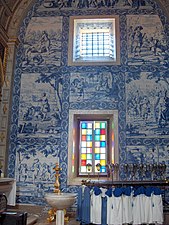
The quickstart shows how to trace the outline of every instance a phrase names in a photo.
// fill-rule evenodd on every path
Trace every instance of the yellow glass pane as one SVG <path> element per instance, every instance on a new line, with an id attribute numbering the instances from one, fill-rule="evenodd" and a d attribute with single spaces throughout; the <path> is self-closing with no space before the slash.
<path id="1" fill-rule="evenodd" d="M 90 148 L 92 147 L 92 142 L 87 142 L 87 147 L 91 147 Z"/>
<path id="2" fill-rule="evenodd" d="M 95 148 L 95 153 L 100 153 L 100 148 Z"/>
<path id="3" fill-rule="evenodd" d="M 101 141 L 105 141 L 106 140 L 106 136 L 104 135 L 100 135 L 100 139 Z"/>
<path id="4" fill-rule="evenodd" d="M 103 166 L 107 165 L 106 164 L 106 160 L 100 160 L 100 164 Z"/>
<path id="5" fill-rule="evenodd" d="M 86 129 L 82 129 L 82 135 L 86 135 L 87 132 Z"/>
<path id="6" fill-rule="evenodd" d="M 84 160 L 86 159 L 86 154 L 81 154 L 81 159 L 85 159 Z"/>
<path id="7" fill-rule="evenodd" d="M 95 123 L 95 128 L 100 128 L 100 123 L 95 122 L 97 123 Z"/>

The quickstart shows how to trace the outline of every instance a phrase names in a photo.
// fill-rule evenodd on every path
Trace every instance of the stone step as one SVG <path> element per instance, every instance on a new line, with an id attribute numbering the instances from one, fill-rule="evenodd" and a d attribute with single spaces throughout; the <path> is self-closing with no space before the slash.
<path id="1" fill-rule="evenodd" d="M 27 219 L 27 225 L 35 225 L 33 224 L 37 223 L 39 216 L 37 215 L 32 214 L 28 214 Z"/>

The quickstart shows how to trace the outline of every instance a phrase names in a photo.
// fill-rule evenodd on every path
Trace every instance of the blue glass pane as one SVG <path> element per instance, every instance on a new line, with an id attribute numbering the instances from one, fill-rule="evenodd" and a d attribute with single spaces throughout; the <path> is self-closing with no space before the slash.
<path id="1" fill-rule="evenodd" d="M 99 160 L 100 158 L 100 154 L 95 154 L 95 160 Z"/>
<path id="2" fill-rule="evenodd" d="M 105 147 L 106 146 L 106 142 L 105 141 L 101 141 L 100 143 L 100 147 Z"/>
<path id="3" fill-rule="evenodd" d="M 86 129 L 87 127 L 87 123 L 82 123 L 81 125 L 82 129 Z"/>
<path id="4" fill-rule="evenodd" d="M 100 129 L 95 129 L 95 134 L 98 135 L 100 134 Z"/>
<path id="5" fill-rule="evenodd" d="M 92 141 L 92 135 L 87 135 L 87 141 Z"/>
<path id="6" fill-rule="evenodd" d="M 100 172 L 106 172 L 106 167 L 105 166 L 101 166 L 101 168 Z"/>

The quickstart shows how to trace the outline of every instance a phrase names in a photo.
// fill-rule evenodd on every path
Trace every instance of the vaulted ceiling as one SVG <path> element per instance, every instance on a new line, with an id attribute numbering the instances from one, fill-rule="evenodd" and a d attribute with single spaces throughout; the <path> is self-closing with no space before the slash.
<path id="1" fill-rule="evenodd" d="M 18 30 L 23 19 L 30 8 L 35 2 L 37 0 L 0 0 L 0 41 L 6 43 L 7 43 L 8 39 L 15 38 L 17 37 Z M 168 18 L 169 21 L 169 0 L 156 0 L 156 1 L 159 5 L 163 11 L 164 13 Z"/>

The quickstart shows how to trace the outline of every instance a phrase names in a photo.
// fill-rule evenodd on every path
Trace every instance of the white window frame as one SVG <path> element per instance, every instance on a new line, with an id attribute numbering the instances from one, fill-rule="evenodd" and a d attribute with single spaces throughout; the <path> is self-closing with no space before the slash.
<path id="1" fill-rule="evenodd" d="M 113 120 L 114 124 L 114 129 L 113 127 L 114 135 L 114 155 L 109 156 L 114 159 L 114 163 L 119 163 L 118 141 L 118 110 L 70 110 L 69 113 L 69 131 L 68 150 L 68 181 L 67 179 L 68 185 L 81 185 L 81 181 L 87 177 L 83 176 L 78 176 L 78 162 L 77 153 L 76 142 L 78 142 L 77 138 L 78 138 L 77 132 L 78 132 L 77 122 L 76 117 L 77 119 L 78 115 L 82 115 L 87 117 L 92 114 L 92 120 L 95 116 L 97 118 L 101 116 L 102 116 L 108 119 Z M 75 157 L 74 160 L 74 171 L 72 168 L 72 161 L 73 153 Z M 100 177 L 100 180 L 107 180 L 107 179 L 106 175 L 105 177 Z M 99 178 L 93 177 L 92 176 L 92 180 L 96 180 Z M 111 136 L 111 132 L 110 130 L 110 134 Z"/>
<path id="2" fill-rule="evenodd" d="M 106 65 L 120 65 L 120 44 L 119 23 L 119 17 L 118 15 L 110 16 L 106 16 L 100 15 L 98 16 L 70 16 L 69 42 L 68 53 L 68 65 L 101 65 L 99 64 Z M 109 56 L 102 56 L 82 57 L 81 52 L 81 34 L 85 32 L 87 32 L 87 30 L 90 32 L 95 32 L 96 29 L 99 32 L 104 31 L 102 32 L 109 31 L 110 33 L 110 51 Z"/>

